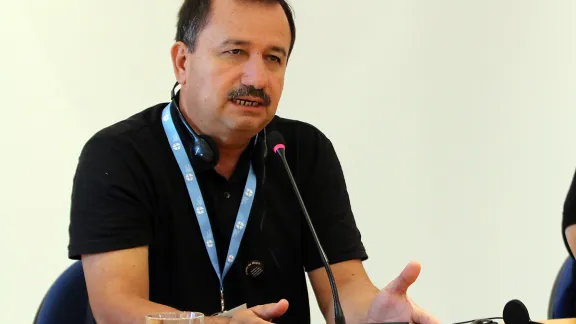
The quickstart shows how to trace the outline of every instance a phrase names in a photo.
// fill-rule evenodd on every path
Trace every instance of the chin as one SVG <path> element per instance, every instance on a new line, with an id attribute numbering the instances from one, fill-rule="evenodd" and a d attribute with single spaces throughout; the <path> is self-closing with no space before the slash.
<path id="1" fill-rule="evenodd" d="M 230 129 L 241 132 L 250 133 L 256 134 L 266 126 L 269 121 L 264 118 L 258 118 L 254 116 L 243 116 L 241 117 L 237 117 L 227 120 L 226 123 Z"/>
<path id="2" fill-rule="evenodd" d="M 255 109 L 238 109 L 226 110 L 224 118 L 224 122 L 229 128 L 237 131 L 246 132 L 252 132 L 255 134 L 257 133 L 269 123 L 271 119 L 269 115 L 270 112 L 268 108 L 259 108 Z"/>

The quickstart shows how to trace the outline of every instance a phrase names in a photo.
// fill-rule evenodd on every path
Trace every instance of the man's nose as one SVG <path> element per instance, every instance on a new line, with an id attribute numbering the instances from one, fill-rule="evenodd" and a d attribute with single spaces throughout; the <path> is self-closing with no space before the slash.
<path id="1" fill-rule="evenodd" d="M 257 89 L 264 89 L 268 84 L 269 79 L 268 76 L 268 70 L 264 60 L 260 55 L 256 55 L 248 61 L 247 61 L 244 67 L 244 71 L 242 79 L 242 84 L 252 86 Z"/>

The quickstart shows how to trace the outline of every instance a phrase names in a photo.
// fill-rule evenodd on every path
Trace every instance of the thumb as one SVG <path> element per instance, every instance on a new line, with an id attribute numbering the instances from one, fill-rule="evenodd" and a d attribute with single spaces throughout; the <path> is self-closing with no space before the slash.
<path id="1" fill-rule="evenodd" d="M 283 299 L 279 301 L 280 302 L 254 306 L 250 309 L 259 317 L 263 319 L 270 319 L 277 318 L 283 315 L 287 311 L 288 307 L 288 300 Z"/>
<path id="2" fill-rule="evenodd" d="M 415 282 L 419 275 L 421 269 L 421 265 L 416 261 L 412 261 L 404 268 L 400 275 L 388 284 L 384 289 L 391 293 L 400 294 L 406 294 L 407 290 L 411 284 Z"/>

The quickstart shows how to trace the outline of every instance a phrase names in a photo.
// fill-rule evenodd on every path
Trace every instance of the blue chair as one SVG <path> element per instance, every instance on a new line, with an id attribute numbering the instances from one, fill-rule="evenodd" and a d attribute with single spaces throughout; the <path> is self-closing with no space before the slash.
<path id="1" fill-rule="evenodd" d="M 76 261 L 63 272 L 52 285 L 43 299 L 37 312 L 33 324 L 79 323 L 80 324 L 91 322 L 93 318 L 89 305 L 87 290 L 81 261 Z"/>
<path id="2" fill-rule="evenodd" d="M 574 274 L 574 266 L 575 260 L 569 255 L 563 263 L 555 279 L 552 290 L 548 307 L 548 318 L 550 319 L 571 318 L 576 316 L 576 284 Z"/>

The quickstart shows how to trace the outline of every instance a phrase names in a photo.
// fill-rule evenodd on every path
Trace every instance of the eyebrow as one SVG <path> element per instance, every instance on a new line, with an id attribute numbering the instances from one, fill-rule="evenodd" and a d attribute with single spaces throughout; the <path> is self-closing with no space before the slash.
<path id="1" fill-rule="evenodd" d="M 247 46 L 251 45 L 251 41 L 232 39 L 227 39 L 221 43 L 220 47 L 223 47 L 231 45 L 243 46 Z M 287 57 L 287 51 L 281 46 L 274 45 L 269 47 L 269 50 L 275 52 L 282 54 L 285 57 Z"/>

